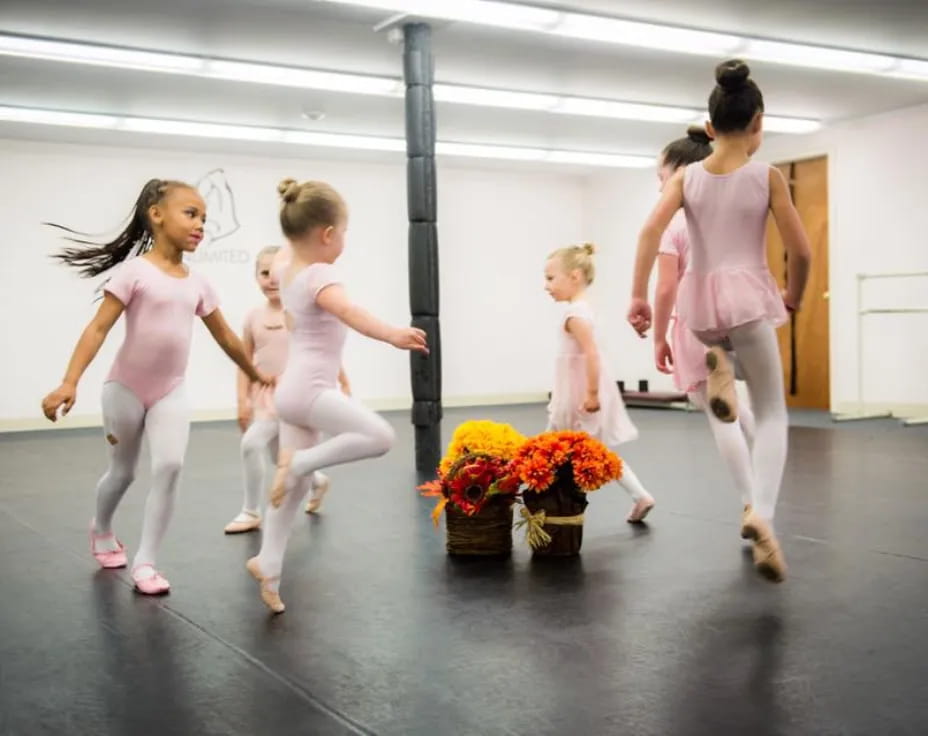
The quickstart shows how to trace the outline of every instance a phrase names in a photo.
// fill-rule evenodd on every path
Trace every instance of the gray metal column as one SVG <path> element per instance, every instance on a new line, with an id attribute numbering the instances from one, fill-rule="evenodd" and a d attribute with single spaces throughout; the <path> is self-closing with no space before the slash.
<path id="1" fill-rule="evenodd" d="M 435 144 L 435 124 L 432 92 L 433 70 L 429 25 L 421 23 L 411 23 L 404 26 L 404 78 L 406 86 L 405 109 L 407 152 L 407 204 L 409 223 L 408 249 L 410 306 L 413 325 L 426 331 L 430 352 L 428 356 L 411 354 L 411 382 L 413 397 L 412 422 L 415 428 L 416 469 L 423 473 L 433 473 L 441 458 L 440 426 L 442 417 L 441 392 L 441 348 L 439 318 L 439 275 L 436 203 Z"/>

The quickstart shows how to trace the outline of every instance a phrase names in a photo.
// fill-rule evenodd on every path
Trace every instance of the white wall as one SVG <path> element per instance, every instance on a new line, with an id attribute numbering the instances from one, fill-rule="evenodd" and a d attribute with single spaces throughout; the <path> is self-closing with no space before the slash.
<path id="1" fill-rule="evenodd" d="M 238 155 L 27 142 L 0 140 L 4 269 L 0 270 L 3 360 L 0 366 L 0 429 L 41 426 L 39 402 L 59 382 L 76 339 L 94 311 L 94 287 L 102 280 L 85 281 L 48 258 L 63 242 L 41 221 L 54 221 L 93 233 L 113 228 L 128 211 L 143 182 L 153 175 L 194 181 L 213 168 L 223 168 L 234 195 L 240 229 L 226 238 L 202 245 L 191 264 L 209 278 L 219 292 L 225 317 L 238 329 L 246 312 L 262 298 L 253 282 L 253 255 L 263 245 L 280 242 L 275 184 L 284 176 L 326 179 L 344 194 L 351 210 L 348 248 L 340 263 L 353 297 L 387 320 L 408 324 L 405 164 L 371 164 L 243 157 Z M 551 249 L 582 238 L 583 179 L 568 174 L 445 168 L 439 174 L 439 229 L 441 266 L 444 393 L 451 403 L 543 397 L 548 388 L 552 361 L 553 309 L 542 289 L 543 259 Z M 353 335 L 346 349 L 346 364 L 357 395 L 376 406 L 407 406 L 410 399 L 407 355 Z M 230 416 L 234 401 L 234 369 L 202 326 L 196 326 L 188 378 L 196 417 Z M 119 324 L 83 379 L 71 425 L 98 421 L 100 387 L 123 334 Z M 210 201 L 211 216 L 216 220 L 219 209 Z"/>

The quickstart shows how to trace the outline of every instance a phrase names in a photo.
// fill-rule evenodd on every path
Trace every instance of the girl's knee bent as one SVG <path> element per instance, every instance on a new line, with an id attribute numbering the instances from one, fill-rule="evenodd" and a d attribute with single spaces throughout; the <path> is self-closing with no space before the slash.
<path id="1" fill-rule="evenodd" d="M 391 449 L 395 443 L 396 437 L 395 429 L 384 419 L 378 417 L 379 420 L 376 426 L 371 429 L 370 435 L 372 447 L 372 451 L 378 456 L 385 454 Z"/>

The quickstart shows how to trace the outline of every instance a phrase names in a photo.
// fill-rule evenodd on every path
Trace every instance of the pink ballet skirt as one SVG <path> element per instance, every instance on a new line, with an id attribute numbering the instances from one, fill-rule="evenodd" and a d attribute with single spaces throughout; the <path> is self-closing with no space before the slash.
<path id="1" fill-rule="evenodd" d="M 677 311 L 689 329 L 698 332 L 722 332 L 737 326 L 760 320 L 766 320 L 777 326 L 784 324 L 788 317 L 781 293 L 774 279 L 767 268 L 763 266 L 720 269 L 705 273 L 686 271 L 680 283 L 677 298 Z"/>
<path id="2" fill-rule="evenodd" d="M 598 439 L 608 447 L 614 448 L 623 443 L 637 439 L 638 431 L 629 416 L 616 384 L 605 365 L 605 361 L 600 360 L 599 398 L 600 410 L 592 413 L 584 412 L 582 407 L 586 394 L 586 363 L 578 343 L 565 329 L 566 321 L 572 317 L 582 318 L 593 324 L 593 314 L 590 305 L 584 301 L 568 304 L 558 325 L 558 354 L 556 359 L 554 382 L 551 399 L 548 406 L 548 431 L 583 431 Z"/>

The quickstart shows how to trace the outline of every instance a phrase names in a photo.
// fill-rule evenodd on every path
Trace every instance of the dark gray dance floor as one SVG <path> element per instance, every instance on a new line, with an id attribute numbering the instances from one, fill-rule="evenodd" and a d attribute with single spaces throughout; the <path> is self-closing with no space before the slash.
<path id="1" fill-rule="evenodd" d="M 619 487 L 606 487 L 592 496 L 580 558 L 533 562 L 518 532 L 516 553 L 507 562 L 457 562 L 445 556 L 443 532 L 430 525 L 431 500 L 418 498 L 407 415 L 389 415 L 399 431 L 398 445 L 386 458 L 332 470 L 333 488 L 319 517 L 299 517 L 287 556 L 282 593 L 289 610 L 277 618 L 269 616 L 242 564 L 258 549 L 259 536 L 225 537 L 221 529 L 241 503 L 236 430 L 230 423 L 194 427 L 180 500 L 159 564 L 174 586 L 170 597 L 155 599 L 134 595 L 126 572 L 99 571 L 88 552 L 87 531 L 94 483 L 103 468 L 104 442 L 97 430 L 5 435 L 0 445 L 0 734 L 161 734 L 326 735 L 330 734 L 515 735 L 895 735 L 928 733 L 928 430 L 881 422 L 835 426 L 811 414 L 797 415 L 777 522 L 791 571 L 786 584 L 774 586 L 756 577 L 738 534 L 740 507 L 701 415 L 645 409 L 633 412 L 643 436 L 623 453 L 659 501 L 646 527 L 633 528 L 623 521 L 629 502 Z M 449 410 L 445 434 L 466 417 L 510 421 L 527 434 L 543 427 L 541 406 Z M 144 470 L 117 515 L 116 531 L 132 552 L 136 548 L 148 475 Z"/>

